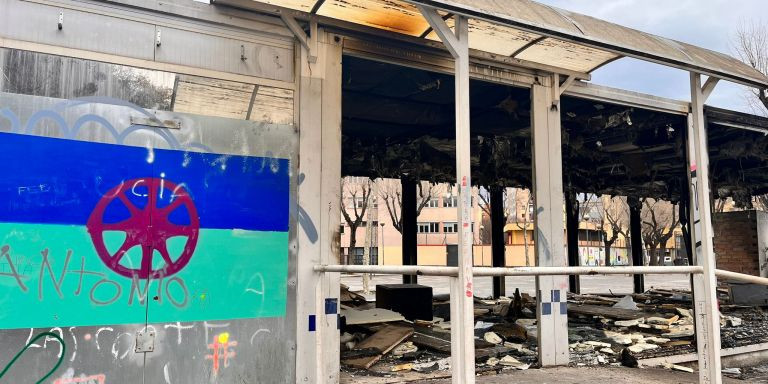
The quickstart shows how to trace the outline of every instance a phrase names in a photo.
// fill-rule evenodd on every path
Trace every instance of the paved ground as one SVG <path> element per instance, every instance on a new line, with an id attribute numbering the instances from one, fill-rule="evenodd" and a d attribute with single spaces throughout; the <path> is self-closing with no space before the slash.
<path id="1" fill-rule="evenodd" d="M 633 293 L 633 277 L 629 275 L 613 275 L 609 276 L 581 276 L 582 293 L 602 293 L 625 294 Z M 646 289 L 653 287 L 657 288 L 678 289 L 690 289 L 689 275 L 647 275 L 646 280 Z M 535 291 L 535 281 L 533 277 L 506 277 L 506 283 L 507 295 L 512 295 L 516 287 L 522 292 L 533 295 Z M 419 276 L 417 281 L 421 284 L 431 286 L 434 294 L 449 294 L 448 277 Z M 479 297 L 489 297 L 492 292 L 492 277 L 479 277 L 474 280 L 475 290 L 475 295 Z M 341 282 L 354 291 L 362 291 L 362 276 L 358 274 L 342 275 Z M 372 276 L 371 290 L 375 289 L 375 284 L 394 284 L 403 282 L 401 276 L 391 275 Z"/>
<path id="2" fill-rule="evenodd" d="M 534 384 L 595 384 L 599 382 L 614 384 L 667 384 L 698 383 L 698 374 L 673 371 L 662 369 L 599 368 L 564 368 L 534 369 L 488 376 L 477 377 L 477 384 L 507 384 L 511 383 L 520 384 Z M 450 384 L 450 379 L 422 381 L 413 383 L 432 384 Z M 723 383 L 728 384 L 743 383 L 747 381 L 724 378 Z"/>
<path id="3" fill-rule="evenodd" d="M 650 368 L 636 369 L 620 367 L 583 367 L 579 368 L 565 367 L 558 368 L 532 369 L 521 371 L 505 371 L 499 374 L 491 373 L 482 374 L 476 377 L 476 383 L 481 384 L 601 384 L 690 384 L 698 383 L 698 373 L 689 373 L 657 368 Z M 451 384 L 450 371 L 432 373 L 431 375 L 420 375 L 410 372 L 402 372 L 392 377 L 353 375 L 342 372 L 340 380 L 340 384 L 397 384 L 401 383 L 420 384 Z M 752 379 L 740 380 L 724 377 L 723 384 L 766 383 L 760 379 Z"/>

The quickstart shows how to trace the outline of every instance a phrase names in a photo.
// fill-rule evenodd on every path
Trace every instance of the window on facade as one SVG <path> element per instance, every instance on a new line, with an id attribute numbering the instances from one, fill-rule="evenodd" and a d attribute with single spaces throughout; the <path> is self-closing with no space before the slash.
<path id="1" fill-rule="evenodd" d="M 418 229 L 418 233 L 438 233 L 439 231 L 439 223 L 435 222 L 424 222 L 422 223 L 418 223 L 417 227 Z"/>
<path id="2" fill-rule="evenodd" d="M 427 207 L 431 208 L 435 208 L 439 207 L 439 199 L 435 198 L 433 198 L 429 200 L 427 204 Z"/>
<path id="3" fill-rule="evenodd" d="M 344 225 L 340 225 L 340 234 L 344 234 L 344 233 L 345 229 L 344 231 L 345 226 Z"/>
<path id="4" fill-rule="evenodd" d="M 364 198 L 362 197 L 355 197 L 355 204 L 358 209 L 363 208 L 364 203 Z M 371 202 L 370 200 L 371 205 L 374 209 L 378 207 L 377 203 L 377 199 L 375 197 L 371 197 Z"/>
<path id="5" fill-rule="evenodd" d="M 445 198 L 443 200 L 443 207 L 450 208 L 459 206 L 458 205 L 457 196 L 452 196 L 451 197 Z"/>
<path id="6" fill-rule="evenodd" d="M 350 250 L 350 254 L 353 264 L 358 265 L 363 265 L 364 247 L 356 247 Z M 370 260 L 369 265 L 378 265 L 378 247 L 371 247 L 369 253 Z"/>
<path id="7" fill-rule="evenodd" d="M 444 222 L 443 225 L 443 232 L 446 233 L 458 233 L 458 223 L 456 222 Z"/>

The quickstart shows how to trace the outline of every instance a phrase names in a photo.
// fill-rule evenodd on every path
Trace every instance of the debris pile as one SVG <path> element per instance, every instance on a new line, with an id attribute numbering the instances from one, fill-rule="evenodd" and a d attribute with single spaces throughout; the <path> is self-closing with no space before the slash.
<path id="1" fill-rule="evenodd" d="M 623 296 L 603 295 L 568 295 L 569 345 L 572 366 L 621 365 L 636 368 L 643 359 L 695 352 L 695 327 L 690 292 L 674 290 L 652 289 L 644 293 Z M 406 374 L 422 374 L 416 378 L 450 376 L 450 315 L 448 295 L 432 297 L 432 319 L 407 318 L 395 311 L 379 308 L 342 286 L 342 315 L 346 319 L 341 340 L 343 370 L 354 376 L 396 376 Z M 524 370 L 537 365 L 537 330 L 535 298 L 516 290 L 513 296 L 496 299 L 474 298 L 476 371 Z M 768 316 L 760 307 L 727 305 L 727 292 L 721 292 L 721 325 L 724 348 L 768 342 Z M 686 366 L 668 364 L 667 369 L 690 371 Z"/>

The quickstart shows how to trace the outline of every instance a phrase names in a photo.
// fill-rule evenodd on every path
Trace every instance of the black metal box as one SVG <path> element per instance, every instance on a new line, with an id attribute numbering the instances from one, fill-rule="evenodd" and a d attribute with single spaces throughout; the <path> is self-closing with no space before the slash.
<path id="1" fill-rule="evenodd" d="M 386 285 L 376 285 L 376 307 L 381 308 L 388 309 L 399 313 L 409 320 L 413 320 L 417 319 L 430 321 L 433 319 L 432 308 L 432 302 L 433 294 L 432 287 L 415 284 L 386 284 Z"/>

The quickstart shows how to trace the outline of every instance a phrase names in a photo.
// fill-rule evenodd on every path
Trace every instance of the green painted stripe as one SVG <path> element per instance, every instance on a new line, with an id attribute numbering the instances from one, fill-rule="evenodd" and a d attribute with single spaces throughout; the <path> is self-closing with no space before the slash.
<path id="1" fill-rule="evenodd" d="M 0 329 L 53 327 L 143 323 L 147 320 L 151 323 L 200 321 L 284 316 L 286 310 L 288 259 L 288 234 L 284 232 L 265 232 L 207 229 L 201 230 L 195 252 L 187 266 L 178 273 L 162 280 L 137 281 L 118 275 L 105 266 L 94 250 L 86 228 L 79 226 L 0 223 L 0 247 L 9 247 L 0 258 Z M 179 254 L 182 244 L 170 240 L 168 244 L 171 255 Z M 140 254 L 135 248 L 126 259 L 138 265 Z M 51 273 L 43 261 L 43 252 L 48 254 Z M 111 239 L 114 248 L 122 239 Z M 148 299 L 142 305 L 141 297 L 145 292 Z"/>

